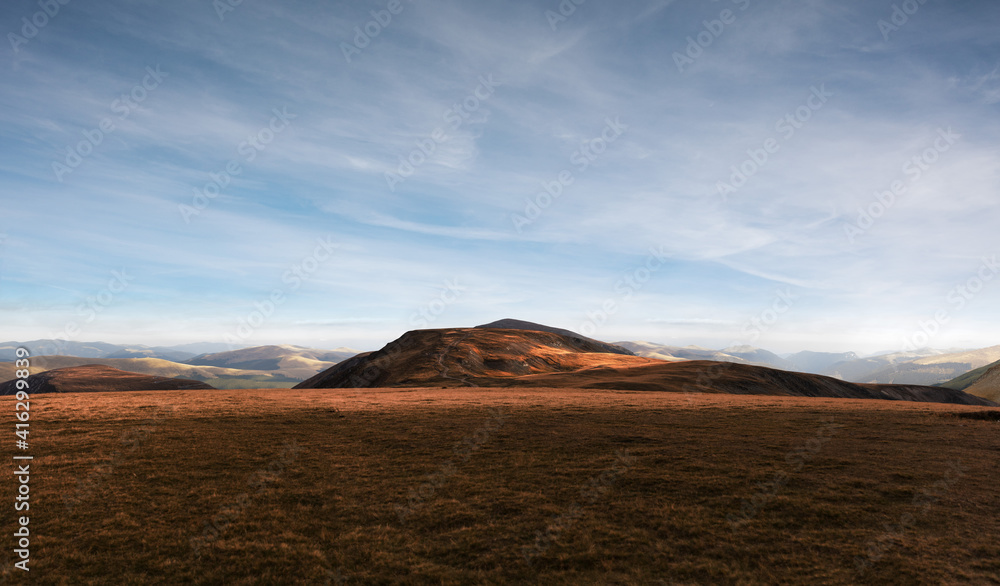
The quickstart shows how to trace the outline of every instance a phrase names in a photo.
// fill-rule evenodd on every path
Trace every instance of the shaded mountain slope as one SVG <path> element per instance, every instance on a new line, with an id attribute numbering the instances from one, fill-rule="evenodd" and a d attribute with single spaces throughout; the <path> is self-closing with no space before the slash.
<path id="1" fill-rule="evenodd" d="M 825 376 L 728 362 L 689 361 L 636 366 L 628 368 L 594 368 L 566 374 L 531 375 L 520 377 L 508 384 L 535 387 L 568 387 L 696 393 L 713 393 L 898 400 L 976 405 L 993 405 L 990 401 L 957 390 L 915 385 L 881 385 L 852 383 Z"/>
<path id="2" fill-rule="evenodd" d="M 28 394 L 57 393 L 157 390 L 173 390 L 214 389 L 209 385 L 199 381 L 184 379 L 149 376 L 120 370 L 103 365 L 91 364 L 80 366 L 50 370 L 29 376 L 28 381 Z M 11 395 L 16 393 L 16 379 L 0 385 L 0 395 Z"/>

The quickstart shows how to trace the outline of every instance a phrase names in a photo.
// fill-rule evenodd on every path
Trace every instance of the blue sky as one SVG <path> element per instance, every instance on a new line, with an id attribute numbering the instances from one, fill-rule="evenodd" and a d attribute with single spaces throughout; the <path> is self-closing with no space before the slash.
<path id="1" fill-rule="evenodd" d="M 50 2 L 11 0 L 0 6 L 0 27 L 5 36 L 0 91 L 0 339 L 58 338 L 154 344 L 227 341 L 373 349 L 415 327 L 467 326 L 511 316 L 581 331 L 599 338 L 722 347 L 743 342 L 785 353 L 801 349 L 875 351 L 913 345 L 975 347 L 998 344 L 1000 146 L 1000 5 L 994 2 L 687 0 L 462 3 L 445 1 L 303 2 Z"/>

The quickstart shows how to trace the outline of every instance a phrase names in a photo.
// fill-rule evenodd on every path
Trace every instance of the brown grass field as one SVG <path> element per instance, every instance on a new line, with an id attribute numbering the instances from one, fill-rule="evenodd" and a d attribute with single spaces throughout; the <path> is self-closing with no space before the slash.
<path id="1" fill-rule="evenodd" d="M 4 581 L 14 583 L 61 584 L 391 584 L 1000 584 L 1000 425 L 992 408 L 894 401 L 560 389 L 446 389 L 230 390 L 38 395 L 31 400 L 31 533 L 31 575 L 12 568 L 14 478 L 3 474 Z M 14 398 L 3 398 L 3 423 L 14 436 Z M 3 441 L 9 463 L 15 438 Z"/>

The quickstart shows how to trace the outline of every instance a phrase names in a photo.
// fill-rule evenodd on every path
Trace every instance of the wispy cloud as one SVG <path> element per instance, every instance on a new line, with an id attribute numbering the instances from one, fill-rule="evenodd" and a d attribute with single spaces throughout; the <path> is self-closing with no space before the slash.
<path id="1" fill-rule="evenodd" d="M 409 318 L 445 279 L 462 277 L 469 289 L 438 323 L 469 325 L 510 315 L 575 329 L 606 298 L 616 299 L 616 280 L 643 263 L 651 246 L 668 252 L 672 264 L 621 305 L 601 336 L 726 346 L 739 325 L 765 308 L 778 287 L 795 287 L 803 299 L 759 343 L 779 349 L 881 350 L 940 304 L 943 296 L 997 249 L 995 196 L 1000 189 L 999 46 L 994 29 L 1000 6 L 990 2 L 928 3 L 886 41 L 877 23 L 891 14 L 891 5 L 826 0 L 683 2 L 660 0 L 581 4 L 553 29 L 546 14 L 560 3 L 508 2 L 482 5 L 446 0 L 410 3 L 348 64 L 340 43 L 351 43 L 375 4 L 243 3 L 221 21 L 209 2 L 129 3 L 110 1 L 70 4 L 29 43 L 8 53 L 0 99 L 0 180 L 3 186 L 0 310 L 6 338 L 39 338 L 71 319 L 81 300 L 99 291 L 110 270 L 128 267 L 137 279 L 82 335 L 87 338 L 151 343 L 215 339 L 326 235 L 334 235 L 342 251 L 309 280 L 258 335 L 261 341 L 375 348 L 410 327 Z M 1000 316 L 994 308 L 1000 285 L 990 285 L 939 334 L 940 346 L 990 345 Z M 441 128 L 448 132 L 405 180 L 390 187 L 387 176 Z M 858 237 L 845 232 L 897 180 L 906 188 Z M 141 85 L 149 66 L 169 74 L 123 117 L 114 102 Z M 36 4 L 10 1 L 0 8 L 0 25 L 12 32 Z M 189 223 L 178 210 L 215 180 L 220 188 Z M 910 168 L 948 127 L 962 136 L 952 148 Z M 738 192 L 720 198 L 718 185 L 744 164 L 751 171 Z M 629 127 L 613 144 L 595 142 L 609 116 Z M 516 231 L 510 216 L 524 213 L 529 203 L 545 205 L 528 229 Z M 60 182 L 52 167 L 80 149 L 88 152 Z M 799 111 L 820 84 L 833 94 L 820 110 Z M 279 134 L 267 128 L 276 107 L 296 116 Z M 106 117 L 115 123 L 97 144 L 82 145 Z M 484 75 L 498 82 L 487 99 L 472 99 Z M 555 198 L 544 192 L 565 171 L 573 177 Z M 692 65 L 678 72 L 674 54 L 697 53 Z M 448 115 L 467 100 L 461 124 L 452 126 Z M 579 152 L 592 146 L 602 151 L 582 166 Z M 770 138 L 780 147 L 761 158 Z M 736 17 L 717 26 L 725 9 Z"/>

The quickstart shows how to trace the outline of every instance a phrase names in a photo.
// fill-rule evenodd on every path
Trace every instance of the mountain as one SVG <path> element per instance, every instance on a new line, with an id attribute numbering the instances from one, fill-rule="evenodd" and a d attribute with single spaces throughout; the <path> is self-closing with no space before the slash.
<path id="1" fill-rule="evenodd" d="M 124 371 L 102 365 L 91 364 L 74 367 L 55 369 L 32 375 L 27 378 L 28 386 L 27 392 L 32 395 L 41 393 L 108 392 L 149 390 L 213 389 L 213 387 L 202 382 L 193 380 L 150 376 Z M 0 395 L 12 395 L 16 393 L 16 379 L 0 384 Z"/>
<path id="2" fill-rule="evenodd" d="M 183 361 L 204 353 L 231 349 L 230 345 L 223 343 L 197 343 L 168 346 L 125 345 L 100 342 L 80 342 L 52 339 L 41 339 L 25 342 L 15 341 L 0 343 L 0 361 L 12 361 L 16 359 L 15 352 L 18 347 L 26 347 L 32 356 L 71 356 L 93 358 L 157 358 L 174 361 Z"/>
<path id="3" fill-rule="evenodd" d="M 946 383 L 972 370 L 983 367 L 1000 360 L 1000 345 L 986 348 L 934 355 L 920 358 L 910 361 L 893 364 L 858 378 L 856 382 L 873 383 L 887 383 L 932 385 Z"/>
<path id="4" fill-rule="evenodd" d="M 125 358 L 154 358 L 177 362 L 182 362 L 196 356 L 189 352 L 173 350 L 166 348 L 134 347 L 127 347 L 107 354 L 101 357 L 106 359 Z"/>
<path id="5" fill-rule="evenodd" d="M 818 375 L 798 373 L 745 364 L 702 361 L 672 362 L 608 352 L 586 341 L 555 333 L 532 330 L 458 328 L 410 331 L 377 352 L 359 354 L 299 384 L 294 388 L 434 387 L 509 387 L 513 386 L 606 389 L 856 398 L 941 402 L 976 405 L 993 405 L 989 401 L 950 389 L 909 385 L 860 385 Z"/>
<path id="6" fill-rule="evenodd" d="M 557 334 L 588 343 L 596 347 L 603 348 L 604 352 L 615 353 L 629 355 L 633 355 L 633 352 L 621 346 L 610 344 L 589 338 L 572 331 L 520 320 L 506 318 L 487 324 L 475 326 L 476 329 L 510 329 L 545 332 Z"/>
<path id="7" fill-rule="evenodd" d="M 110 353 L 122 350 L 123 346 L 101 342 L 79 342 L 49 339 L 40 339 L 26 342 L 8 342 L 0 343 L 0 361 L 12 361 L 17 359 L 15 353 L 17 348 L 23 347 L 28 349 L 31 356 L 54 355 L 68 355 L 93 358 L 101 358 Z"/>
<path id="8" fill-rule="evenodd" d="M 342 348 L 335 350 L 320 350 L 289 345 L 271 345 L 254 347 L 231 351 L 201 355 L 186 361 L 188 365 L 208 366 L 261 371 L 281 371 L 285 376 L 302 380 L 310 377 L 332 366 L 357 354 L 358 351 L 347 348 Z"/>
<path id="9" fill-rule="evenodd" d="M 854 352 L 838 353 L 803 351 L 787 356 L 787 361 L 793 365 L 794 370 L 801 372 L 818 374 L 823 373 L 830 367 L 837 363 L 856 360 L 860 357 Z"/>
<path id="10" fill-rule="evenodd" d="M 638 356 L 671 362 L 685 361 L 690 359 L 676 356 L 670 353 L 676 348 L 655 343 L 640 341 L 619 341 L 614 344 L 629 350 Z"/>
<path id="11" fill-rule="evenodd" d="M 722 350 L 721 352 L 744 360 L 751 364 L 762 365 L 768 366 L 784 370 L 794 370 L 794 364 L 790 361 L 781 357 L 776 354 L 766 350 L 746 345 L 730 347 Z"/>
<path id="12" fill-rule="evenodd" d="M 147 358 L 97 359 L 82 357 L 58 356 L 40 356 L 30 358 L 30 370 L 32 374 L 63 368 L 94 364 L 102 365 L 134 373 L 166 378 L 182 377 L 207 383 L 216 388 L 288 388 L 303 378 L 290 378 L 280 371 L 257 371 L 182 364 L 159 359 Z M 7 381 L 15 378 L 15 362 L 0 362 L 0 381 Z"/>
<path id="13" fill-rule="evenodd" d="M 218 342 L 195 342 L 169 346 L 167 349 L 190 353 L 192 357 L 204 354 L 234 350 L 234 348 L 230 343 Z M 243 345 L 236 348 L 235 349 L 242 349 L 250 346 Z"/>
<path id="14" fill-rule="evenodd" d="M 927 348 L 913 351 L 886 352 L 875 355 L 837 362 L 819 373 L 854 382 L 863 382 L 871 380 L 872 375 L 893 365 L 912 361 L 922 358 L 944 354 L 943 351 Z"/>
<path id="15" fill-rule="evenodd" d="M 628 349 L 639 356 L 674 362 L 692 360 L 710 360 L 728 362 L 747 363 L 745 359 L 728 354 L 723 351 L 717 351 L 695 346 L 678 347 L 642 341 L 622 341 L 614 344 Z"/>
<path id="16" fill-rule="evenodd" d="M 690 360 L 707 360 L 758 365 L 790 370 L 794 367 L 790 362 L 771 352 L 750 346 L 736 346 L 717 351 L 694 346 L 677 347 L 642 341 L 622 341 L 614 344 L 628 349 L 639 356 L 674 362 Z"/>
<path id="17" fill-rule="evenodd" d="M 624 366 L 652 363 L 657 361 L 623 353 L 620 348 L 580 336 L 568 335 L 535 329 L 507 329 L 487 327 L 417 330 L 408 332 L 378 351 L 359 354 L 301 383 L 293 388 L 321 388 L 407 386 L 466 386 L 470 379 L 496 379 L 529 374 L 576 370 L 589 367 Z"/>
<path id="18" fill-rule="evenodd" d="M 218 388 L 265 388 L 288 387 L 314 375 L 357 353 L 352 349 L 320 350 L 288 345 L 280 346 L 262 346 L 196 356 L 189 352 L 168 347 L 126 346 L 99 343 L 68 343 L 66 347 L 86 356 L 31 354 L 31 372 L 36 372 L 86 364 L 101 364 L 127 371 L 156 376 L 175 377 L 179 376 L 207 382 Z M 14 378 L 14 361 L 0 361 L 0 382 Z M 0 353 L 9 348 L 11 360 L 15 349 L 26 344 L 12 342 L 0 346 Z M 45 349 L 44 343 L 49 341 L 42 340 L 32 346 L 37 349 Z M 187 347 L 209 346 L 205 344 L 187 345 Z"/>

